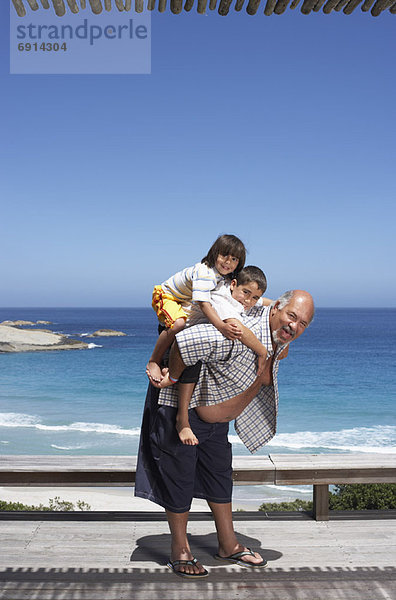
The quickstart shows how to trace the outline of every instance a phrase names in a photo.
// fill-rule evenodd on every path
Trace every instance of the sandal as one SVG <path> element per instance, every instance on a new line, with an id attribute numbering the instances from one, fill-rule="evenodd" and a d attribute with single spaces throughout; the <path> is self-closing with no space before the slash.
<path id="1" fill-rule="evenodd" d="M 247 550 L 237 552 L 226 557 L 223 557 L 217 554 L 213 557 L 217 560 L 221 560 L 242 566 L 250 568 L 263 568 L 267 566 L 267 561 L 263 559 L 261 563 L 254 563 L 242 560 L 242 557 L 247 556 L 255 556 L 255 553 L 251 549 L 247 548 Z"/>
<path id="2" fill-rule="evenodd" d="M 177 560 L 173 561 L 169 560 L 167 564 L 168 568 L 172 570 L 175 574 L 181 577 L 190 578 L 201 578 L 206 577 L 210 574 L 208 572 L 205 568 L 203 573 L 188 573 L 180 571 L 175 568 L 180 565 L 185 565 L 196 566 L 198 562 L 196 558 L 191 559 L 193 560 Z"/>

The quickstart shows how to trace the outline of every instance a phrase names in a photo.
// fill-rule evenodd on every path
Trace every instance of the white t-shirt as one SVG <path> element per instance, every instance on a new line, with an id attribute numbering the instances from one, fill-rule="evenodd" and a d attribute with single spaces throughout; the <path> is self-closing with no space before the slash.
<path id="1" fill-rule="evenodd" d="M 233 318 L 237 319 L 243 323 L 246 314 L 243 305 L 232 297 L 229 284 L 223 280 L 219 282 L 215 289 L 210 292 L 210 303 L 216 311 L 221 320 Z M 197 304 L 193 304 L 186 325 L 191 326 L 203 323 L 209 323 L 208 319 Z"/>

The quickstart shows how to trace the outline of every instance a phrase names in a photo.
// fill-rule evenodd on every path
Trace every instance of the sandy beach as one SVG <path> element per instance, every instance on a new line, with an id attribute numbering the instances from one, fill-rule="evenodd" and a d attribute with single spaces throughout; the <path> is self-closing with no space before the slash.
<path id="1" fill-rule="evenodd" d="M 63 500 L 75 503 L 80 499 L 92 506 L 90 510 L 99 511 L 154 511 L 162 509 L 148 500 L 134 497 L 134 488 L 129 488 L 61 487 L 57 488 L 35 487 L 0 487 L 0 500 L 15 502 L 31 505 L 48 505 L 49 500 L 58 497 Z M 233 510 L 257 510 L 262 502 L 278 502 L 292 500 L 298 497 L 308 500 L 312 498 L 310 493 L 301 494 L 291 488 L 284 490 L 277 488 L 272 488 L 269 496 L 269 486 L 235 486 L 233 497 Z M 207 511 L 208 507 L 206 501 L 199 499 L 194 499 L 191 511 Z"/>

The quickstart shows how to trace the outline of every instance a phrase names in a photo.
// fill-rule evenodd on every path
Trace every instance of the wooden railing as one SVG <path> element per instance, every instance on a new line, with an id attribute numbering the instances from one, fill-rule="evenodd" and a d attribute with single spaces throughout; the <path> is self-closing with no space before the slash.
<path id="1" fill-rule="evenodd" d="M 284 485 L 313 485 L 313 515 L 315 519 L 323 521 L 329 519 L 328 489 L 330 484 L 347 483 L 396 483 L 396 455 L 388 454 L 362 454 L 272 454 L 268 456 L 235 456 L 233 462 L 233 477 L 235 485 L 257 485 L 261 484 Z M 74 486 L 88 487 L 95 486 L 111 487 L 133 486 L 135 482 L 136 466 L 136 456 L 47 456 L 9 455 L 0 457 L 0 486 L 32 486 L 61 487 Z"/>

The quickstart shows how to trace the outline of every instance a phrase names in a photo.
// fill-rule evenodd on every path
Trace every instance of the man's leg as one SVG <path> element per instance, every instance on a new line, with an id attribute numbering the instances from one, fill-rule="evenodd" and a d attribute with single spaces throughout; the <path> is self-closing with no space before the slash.
<path id="1" fill-rule="evenodd" d="M 179 513 L 174 513 L 168 510 L 166 512 L 171 535 L 171 561 L 184 560 L 189 561 L 194 558 L 191 552 L 187 537 L 187 527 L 189 512 Z M 195 565 L 176 565 L 174 570 L 189 574 L 196 574 L 203 573 L 206 571 L 200 563 L 196 563 Z"/>
<path id="2" fill-rule="evenodd" d="M 228 557 L 233 554 L 247 550 L 247 548 L 238 542 L 234 531 L 232 517 L 232 508 L 231 503 L 216 503 L 208 501 L 209 506 L 214 516 L 217 533 L 219 547 L 218 548 L 218 555 L 221 557 Z M 256 552 L 254 552 L 254 556 L 249 554 L 242 557 L 243 562 L 255 564 L 259 564 L 263 562 L 263 558 Z"/>

